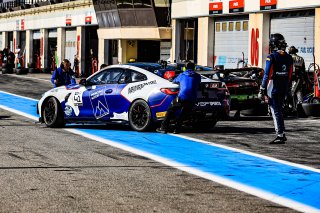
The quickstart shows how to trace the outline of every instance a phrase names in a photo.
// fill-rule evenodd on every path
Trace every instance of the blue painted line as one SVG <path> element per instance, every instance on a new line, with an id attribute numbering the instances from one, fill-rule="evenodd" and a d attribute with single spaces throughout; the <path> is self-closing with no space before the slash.
<path id="1" fill-rule="evenodd" d="M 142 133 L 131 131 L 101 130 L 80 128 L 76 130 L 93 135 L 125 145 L 188 166 L 204 172 L 225 178 L 229 180 L 265 191 L 273 194 L 314 208 L 320 211 L 320 173 L 315 171 L 309 170 L 278 162 L 227 149 L 212 145 L 197 142 L 192 140 L 169 135 L 154 133 Z M 34 116 L 36 111 L 36 101 L 25 99 L 0 92 L 0 104 L 15 109 Z"/>

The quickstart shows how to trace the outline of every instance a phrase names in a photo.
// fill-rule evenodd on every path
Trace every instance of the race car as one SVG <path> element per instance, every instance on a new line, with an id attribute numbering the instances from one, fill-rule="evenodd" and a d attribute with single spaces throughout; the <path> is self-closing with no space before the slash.
<path id="1" fill-rule="evenodd" d="M 71 85 L 54 88 L 44 93 L 38 103 L 37 110 L 39 114 L 39 121 L 46 124 L 49 127 L 61 127 L 68 123 L 97 123 L 122 122 L 129 123 L 133 130 L 140 131 L 147 131 L 152 125 L 164 119 L 167 110 L 171 102 L 177 95 L 179 91 L 179 85 L 173 83 L 147 70 L 137 67 L 129 65 L 113 65 L 95 73 L 86 79 L 81 79 L 78 85 Z M 203 77 L 201 85 L 198 92 L 199 99 L 194 108 L 193 114 L 189 120 L 195 125 L 200 123 L 208 125 L 214 126 L 220 117 L 228 116 L 230 108 L 230 97 L 224 83 Z"/>

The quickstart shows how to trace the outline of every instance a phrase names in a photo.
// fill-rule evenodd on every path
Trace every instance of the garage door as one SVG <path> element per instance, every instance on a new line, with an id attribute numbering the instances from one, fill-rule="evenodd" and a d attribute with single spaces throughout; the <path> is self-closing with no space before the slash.
<path id="1" fill-rule="evenodd" d="M 249 40 L 248 25 L 248 17 L 241 16 L 241 18 L 237 17 L 233 18 L 223 18 L 215 20 L 215 28 L 214 51 L 214 61 L 215 61 L 214 65 L 224 65 L 225 68 L 235 68 L 243 66 L 242 59 L 247 63 L 248 59 L 248 44 Z"/>
<path id="2" fill-rule="evenodd" d="M 77 37 L 76 29 L 66 29 L 66 33 L 65 48 L 65 58 L 69 60 L 72 64 L 73 63 L 74 57 L 76 54 L 76 35 Z"/>
<path id="3" fill-rule="evenodd" d="M 271 16 L 271 34 L 276 33 L 280 33 L 284 36 L 289 47 L 294 46 L 299 50 L 298 54 L 304 58 L 306 65 L 306 69 L 313 62 L 314 42 L 314 25 L 315 21 L 314 10 L 310 11 L 304 11 L 285 13 L 276 13 Z"/>

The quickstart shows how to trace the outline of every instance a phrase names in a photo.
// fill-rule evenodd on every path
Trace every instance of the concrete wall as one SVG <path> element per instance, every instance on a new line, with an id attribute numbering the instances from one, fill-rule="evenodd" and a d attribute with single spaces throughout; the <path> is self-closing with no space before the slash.
<path id="1" fill-rule="evenodd" d="M 91 0 L 79 0 L 75 1 L 58 4 L 51 5 L 35 8 L 28 9 L 0 14 L 0 27 L 1 31 L 6 31 L 25 30 L 32 29 L 51 28 L 66 27 L 66 17 L 71 18 L 72 22 L 72 26 L 85 26 L 85 18 L 88 14 L 92 16 L 92 25 L 98 25 L 94 9 Z M 21 25 L 23 20 L 24 25 L 25 26 Z"/>

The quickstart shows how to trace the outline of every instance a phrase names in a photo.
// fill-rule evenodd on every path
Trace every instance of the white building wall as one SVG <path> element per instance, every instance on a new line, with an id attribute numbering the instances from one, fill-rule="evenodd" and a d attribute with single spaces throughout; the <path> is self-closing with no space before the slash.
<path id="1" fill-rule="evenodd" d="M 181 18 L 192 17 L 209 16 L 209 3 L 216 2 L 223 2 L 223 14 L 229 14 L 229 0 L 173 0 L 172 5 L 172 18 Z M 290 9 L 300 8 L 315 7 L 320 7 L 320 0 L 277 0 L 277 10 Z M 244 12 L 256 12 L 260 11 L 260 0 L 245 0 L 245 8 Z"/>

